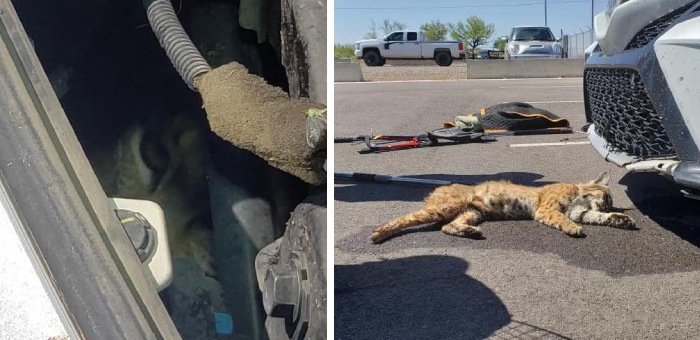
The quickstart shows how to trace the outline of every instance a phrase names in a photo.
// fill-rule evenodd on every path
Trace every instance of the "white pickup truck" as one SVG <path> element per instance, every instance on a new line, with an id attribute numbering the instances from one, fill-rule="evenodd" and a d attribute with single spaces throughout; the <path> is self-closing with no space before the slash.
<path id="1" fill-rule="evenodd" d="M 393 32 L 380 39 L 360 40 L 355 43 L 355 57 L 363 59 L 366 66 L 383 66 L 387 59 L 434 59 L 439 66 L 450 66 L 454 59 L 464 59 L 464 54 L 463 43 L 456 41 L 425 41 L 423 32 L 412 30 L 402 30 Z"/>

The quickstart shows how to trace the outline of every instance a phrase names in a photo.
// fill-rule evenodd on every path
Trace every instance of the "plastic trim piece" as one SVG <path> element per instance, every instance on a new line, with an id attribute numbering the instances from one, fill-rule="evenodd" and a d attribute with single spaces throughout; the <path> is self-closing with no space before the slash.
<path id="1" fill-rule="evenodd" d="M 595 124 L 591 124 L 587 131 L 588 137 L 591 144 L 599 154 L 605 158 L 605 160 L 613 163 L 621 167 L 625 166 L 625 165 L 639 161 L 640 160 L 634 157 L 623 153 L 617 152 L 613 152 L 609 150 L 605 147 L 607 143 L 604 139 L 595 132 Z"/>

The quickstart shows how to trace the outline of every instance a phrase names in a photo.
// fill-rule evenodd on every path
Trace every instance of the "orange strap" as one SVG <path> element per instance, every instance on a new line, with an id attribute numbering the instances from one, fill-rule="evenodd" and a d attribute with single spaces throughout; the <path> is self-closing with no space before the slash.
<path id="1" fill-rule="evenodd" d="M 544 114 L 535 113 L 533 114 L 529 114 L 513 111 L 503 111 L 507 113 L 519 115 L 525 117 L 539 117 L 544 118 L 552 122 L 566 121 L 566 119 L 565 118 L 553 119 L 548 116 Z"/>

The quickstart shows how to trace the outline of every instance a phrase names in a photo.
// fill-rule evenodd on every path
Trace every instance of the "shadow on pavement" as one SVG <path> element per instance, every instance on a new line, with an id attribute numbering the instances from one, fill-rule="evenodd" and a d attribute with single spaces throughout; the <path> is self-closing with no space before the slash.
<path id="1" fill-rule="evenodd" d="M 350 265 L 335 265 L 335 339 L 484 339 L 511 322 L 507 308 L 489 288 L 465 274 L 469 263 L 456 257 L 437 255 L 428 255 Z"/>
<path id="2" fill-rule="evenodd" d="M 542 340 L 546 339 L 559 340 L 566 340 L 571 338 L 547 330 L 527 323 L 515 320 L 512 320 L 510 324 L 499 330 L 488 338 L 491 340 L 524 339 L 535 339 Z"/>
<path id="3" fill-rule="evenodd" d="M 335 179 L 335 184 L 345 186 L 339 186 L 335 187 L 335 200 L 347 202 L 386 201 L 421 201 L 436 187 L 423 187 L 394 184 L 356 181 L 344 179 Z M 470 185 L 492 180 L 508 180 L 514 183 L 525 185 L 538 187 L 553 183 L 554 182 L 536 182 L 544 176 L 539 174 L 524 172 L 504 172 L 501 173 L 485 175 L 464 175 L 442 174 L 411 175 L 406 177 L 425 179 L 431 179 L 457 182 Z"/>
<path id="4" fill-rule="evenodd" d="M 641 213 L 648 217 L 662 227 L 697 247 L 700 246 L 700 210 L 698 206 L 700 202 L 687 198 L 680 192 L 680 188 L 672 182 L 654 173 L 628 173 L 620 180 L 620 184 L 627 185 L 627 193 L 630 199 Z"/>

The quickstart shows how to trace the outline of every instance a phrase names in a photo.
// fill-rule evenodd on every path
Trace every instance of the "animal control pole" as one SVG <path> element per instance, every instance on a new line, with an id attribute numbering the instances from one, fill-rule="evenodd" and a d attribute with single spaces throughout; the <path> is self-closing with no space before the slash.
<path id="1" fill-rule="evenodd" d="M 338 179 L 362 181 L 367 182 L 388 183 L 423 186 L 443 186 L 457 183 L 459 182 L 433 179 L 427 179 L 406 177 L 398 176 L 362 173 L 335 172 L 334 177 Z"/>
<path id="2" fill-rule="evenodd" d="M 545 22 L 545 26 L 547 26 L 547 0 L 544 0 L 544 12 Z"/>

